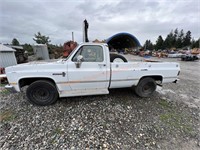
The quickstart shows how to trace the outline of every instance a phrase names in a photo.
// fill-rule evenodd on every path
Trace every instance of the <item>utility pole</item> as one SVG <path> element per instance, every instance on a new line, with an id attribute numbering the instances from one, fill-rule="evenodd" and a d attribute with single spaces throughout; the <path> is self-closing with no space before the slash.
<path id="1" fill-rule="evenodd" d="M 72 31 L 72 40 L 74 43 L 74 33 Z"/>

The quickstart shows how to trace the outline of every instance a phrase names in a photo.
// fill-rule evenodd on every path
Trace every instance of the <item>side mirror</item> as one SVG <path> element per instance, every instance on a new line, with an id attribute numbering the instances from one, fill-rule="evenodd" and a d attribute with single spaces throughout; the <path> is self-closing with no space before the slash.
<path id="1" fill-rule="evenodd" d="M 83 60 L 83 56 L 81 55 L 80 54 L 77 58 L 77 62 L 75 62 L 76 68 L 80 68 L 81 66 L 81 64 Z"/>
<path id="2" fill-rule="evenodd" d="M 80 54 L 77 58 L 77 62 L 82 62 L 83 60 L 83 56 L 81 55 Z"/>

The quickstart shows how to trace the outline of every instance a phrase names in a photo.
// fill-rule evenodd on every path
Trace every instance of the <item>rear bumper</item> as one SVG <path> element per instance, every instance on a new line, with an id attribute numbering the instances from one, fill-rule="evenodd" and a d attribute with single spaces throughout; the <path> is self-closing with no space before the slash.
<path id="1" fill-rule="evenodd" d="M 5 86 L 5 87 L 9 92 L 13 93 L 17 93 L 17 92 L 14 87 L 8 84 L 8 85 Z"/>

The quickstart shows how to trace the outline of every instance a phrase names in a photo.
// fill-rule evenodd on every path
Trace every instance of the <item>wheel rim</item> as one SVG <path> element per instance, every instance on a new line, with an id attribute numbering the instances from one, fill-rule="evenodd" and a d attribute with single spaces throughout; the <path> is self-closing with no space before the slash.
<path id="1" fill-rule="evenodd" d="M 142 87 L 142 92 L 146 94 L 150 94 L 155 90 L 154 87 L 155 87 L 154 84 L 155 83 L 149 82 Z"/>
<path id="2" fill-rule="evenodd" d="M 42 101 L 44 101 L 48 100 L 48 99 L 50 95 L 50 93 L 47 89 L 43 88 L 36 88 L 38 89 L 34 89 L 32 92 L 32 95 L 34 99 Z"/>

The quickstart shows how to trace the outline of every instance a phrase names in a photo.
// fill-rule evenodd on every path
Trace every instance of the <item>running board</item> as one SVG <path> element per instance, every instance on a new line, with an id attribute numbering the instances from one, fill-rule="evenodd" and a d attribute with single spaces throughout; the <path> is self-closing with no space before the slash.
<path id="1" fill-rule="evenodd" d="M 62 97 L 69 97 L 80 96 L 95 95 L 100 95 L 109 94 L 109 93 L 108 89 L 86 89 L 88 90 L 84 89 L 83 90 L 79 90 L 65 91 L 59 91 L 59 96 Z"/>

